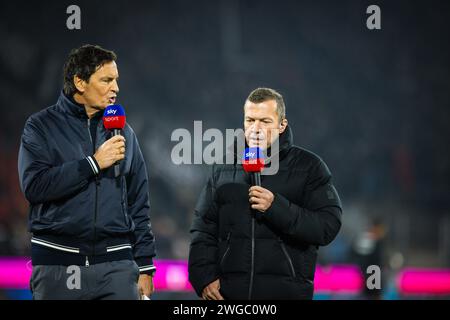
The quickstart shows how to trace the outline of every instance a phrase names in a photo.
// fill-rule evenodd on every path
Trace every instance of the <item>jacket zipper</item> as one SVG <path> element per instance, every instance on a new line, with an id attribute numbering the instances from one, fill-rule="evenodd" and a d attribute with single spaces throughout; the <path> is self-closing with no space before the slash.
<path id="1" fill-rule="evenodd" d="M 97 177 L 95 177 L 95 184 L 96 182 L 95 189 L 95 208 L 94 215 L 94 230 L 93 249 L 93 254 L 95 257 L 95 253 L 96 235 L 96 224 L 97 220 L 98 202 L 98 188 L 99 182 Z"/>
<path id="2" fill-rule="evenodd" d="M 221 267 L 224 260 L 230 249 L 230 244 L 231 232 L 229 232 L 227 236 L 227 247 L 224 254 L 223 255 L 220 261 L 220 264 L 219 264 Z"/>
<path id="3" fill-rule="evenodd" d="M 290 256 L 289 255 L 285 246 L 282 240 L 280 238 L 279 240 L 280 244 L 283 252 L 287 259 L 291 270 L 292 275 L 295 279 L 296 275 L 295 270 Z"/>
<path id="4" fill-rule="evenodd" d="M 126 187 L 125 182 L 126 184 L 125 177 L 123 176 L 120 177 L 121 181 L 121 205 L 124 218 L 125 226 L 129 227 L 128 226 L 127 207 L 127 200 L 126 202 L 127 193 L 125 189 Z"/>
<path id="5" fill-rule="evenodd" d="M 255 241 L 255 218 L 256 217 L 252 216 L 252 232 L 251 251 L 251 266 L 250 281 L 248 297 L 248 300 L 251 300 L 253 283 L 254 273 L 254 261 Z"/>
<path id="6" fill-rule="evenodd" d="M 93 256 L 95 256 L 96 232 L 97 210 L 98 204 L 97 206 L 98 198 L 98 187 L 99 183 L 97 175 L 95 178 L 95 194 L 94 213 L 94 228 L 93 245 Z M 87 120 L 87 121 L 89 137 L 93 148 L 93 152 L 95 153 L 95 143 L 92 139 L 90 128 L 90 119 Z M 87 256 L 86 259 L 86 266 L 89 266 L 89 262 Z M 97 130 L 97 128 L 94 129 Z"/>

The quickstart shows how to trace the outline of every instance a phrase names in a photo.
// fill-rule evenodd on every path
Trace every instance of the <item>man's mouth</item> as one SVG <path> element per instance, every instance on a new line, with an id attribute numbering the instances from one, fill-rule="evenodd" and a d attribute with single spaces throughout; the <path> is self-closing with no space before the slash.
<path id="1" fill-rule="evenodd" d="M 110 104 L 114 104 L 116 100 L 116 97 L 110 97 L 108 100 L 108 101 Z"/>
<path id="2" fill-rule="evenodd" d="M 265 141 L 261 139 L 254 138 L 250 138 L 248 142 L 249 145 L 252 146 L 261 146 L 265 144 Z"/>

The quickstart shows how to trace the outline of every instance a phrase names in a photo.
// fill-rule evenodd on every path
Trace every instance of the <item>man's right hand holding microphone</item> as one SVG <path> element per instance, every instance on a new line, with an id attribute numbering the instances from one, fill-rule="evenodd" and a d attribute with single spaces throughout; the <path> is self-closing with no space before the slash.
<path id="1" fill-rule="evenodd" d="M 111 138 L 103 143 L 98 149 L 94 155 L 94 157 L 98 164 L 101 170 L 108 168 L 112 166 L 117 162 L 125 158 L 125 138 L 120 135 L 116 135 Z"/>

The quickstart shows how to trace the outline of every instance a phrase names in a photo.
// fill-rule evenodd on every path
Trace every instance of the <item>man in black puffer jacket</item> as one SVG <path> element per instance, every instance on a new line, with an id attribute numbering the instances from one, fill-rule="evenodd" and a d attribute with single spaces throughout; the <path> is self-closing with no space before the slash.
<path id="1" fill-rule="evenodd" d="M 207 300 L 236 299 L 312 299 L 315 267 L 318 247 L 327 245 L 335 238 L 341 226 L 341 203 L 337 192 L 331 181 L 331 174 L 325 163 L 314 153 L 293 145 L 291 132 L 286 119 L 283 97 L 273 89 L 259 88 L 250 94 L 244 106 L 245 116 L 244 124 L 246 145 L 250 147 L 260 147 L 270 154 L 270 147 L 276 140 L 279 144 L 279 153 L 274 155 L 279 157 L 279 171 L 274 175 L 262 175 L 262 186 L 250 186 L 250 178 L 239 163 L 213 166 L 212 173 L 198 200 L 191 229 L 192 239 L 189 257 L 189 279 L 198 295 Z"/>

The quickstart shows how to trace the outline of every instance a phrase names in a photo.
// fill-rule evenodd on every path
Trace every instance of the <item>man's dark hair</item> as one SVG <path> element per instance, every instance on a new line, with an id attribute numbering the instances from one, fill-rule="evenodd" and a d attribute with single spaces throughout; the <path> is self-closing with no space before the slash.
<path id="1" fill-rule="evenodd" d="M 253 90 L 248 97 L 247 100 L 253 103 L 259 103 L 271 100 L 275 100 L 277 105 L 277 112 L 280 121 L 286 117 L 285 103 L 281 94 L 275 90 L 270 88 L 258 88 L 254 90 Z"/>
<path id="2" fill-rule="evenodd" d="M 74 84 L 74 75 L 87 82 L 95 71 L 106 63 L 117 60 L 116 54 L 112 51 L 104 49 L 97 45 L 91 45 L 87 44 L 79 48 L 74 49 L 71 51 L 65 64 L 63 73 L 64 79 L 64 86 L 63 90 L 66 95 L 70 97 L 74 95 L 78 91 Z"/>

